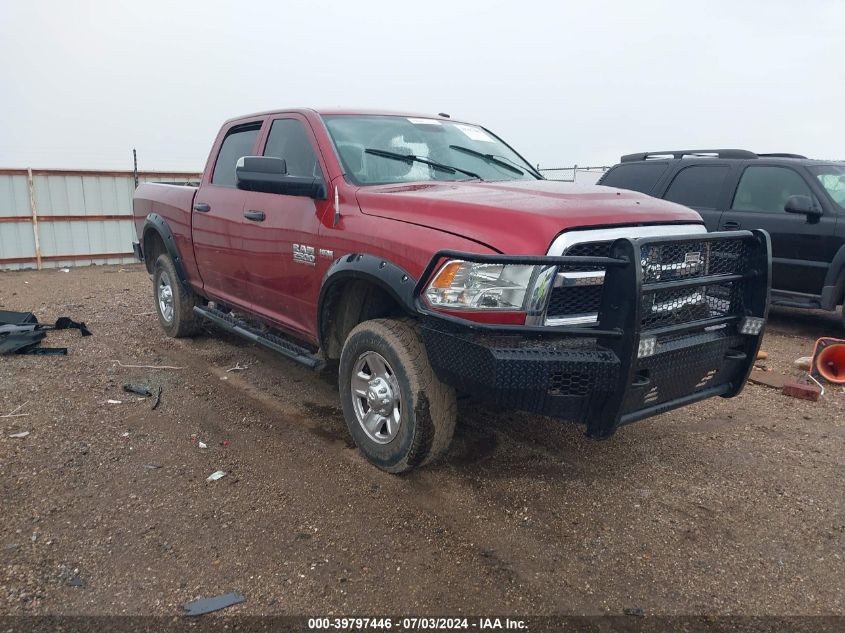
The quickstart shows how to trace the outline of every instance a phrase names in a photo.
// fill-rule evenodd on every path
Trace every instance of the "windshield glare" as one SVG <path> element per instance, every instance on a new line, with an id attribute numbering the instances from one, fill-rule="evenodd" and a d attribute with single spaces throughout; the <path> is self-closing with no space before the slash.
<path id="1" fill-rule="evenodd" d="M 840 208 L 845 209 L 845 165 L 827 165 L 825 166 L 811 167 L 810 170 L 822 185 L 833 200 Z"/>
<path id="2" fill-rule="evenodd" d="M 534 180 L 539 178 L 535 170 L 499 139 L 478 126 L 434 119 L 393 116 L 362 116 L 336 115 L 323 117 L 347 175 L 354 183 L 364 185 L 410 182 L 472 180 L 472 176 L 458 171 L 452 173 L 417 161 L 409 162 L 377 155 L 365 150 L 373 150 L 413 156 L 478 175 L 480 179 L 487 181 L 518 180 Z"/>

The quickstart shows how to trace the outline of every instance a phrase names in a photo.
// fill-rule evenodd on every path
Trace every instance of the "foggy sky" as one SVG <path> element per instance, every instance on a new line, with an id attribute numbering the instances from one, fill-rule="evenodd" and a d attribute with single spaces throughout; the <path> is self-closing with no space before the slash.
<path id="1" fill-rule="evenodd" d="M 489 127 L 541 167 L 614 164 L 622 153 L 650 150 L 726 147 L 803 153 L 816 158 L 845 158 L 845 3 L 840 0 L 697 2 L 682 1 L 482 2 L 320 1 L 276 2 L 150 1 L 76 1 L 0 0 L 0 167 L 131 168 L 131 148 L 138 147 L 141 169 L 202 169 L 211 142 L 222 120 L 255 111 L 295 106 L 349 106 L 449 114 Z"/>

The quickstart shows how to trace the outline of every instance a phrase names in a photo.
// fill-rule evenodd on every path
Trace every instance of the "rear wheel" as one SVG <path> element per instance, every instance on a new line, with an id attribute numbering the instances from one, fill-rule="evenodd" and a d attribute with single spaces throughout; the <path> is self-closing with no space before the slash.
<path id="1" fill-rule="evenodd" d="M 344 344 L 339 366 L 339 387 L 344 414 L 349 431 L 362 454 L 372 463 L 387 472 L 400 473 L 428 464 L 446 452 L 453 436 L 456 416 L 455 390 L 438 380 L 430 365 L 416 324 L 412 320 L 376 319 L 359 324 L 351 331 Z"/>
<path id="2" fill-rule="evenodd" d="M 156 260 L 153 270 L 153 287 L 156 310 L 161 326 L 169 336 L 177 338 L 195 335 L 200 329 L 199 321 L 192 308 L 199 304 L 199 299 L 191 290 L 186 288 L 180 281 L 173 263 L 168 254 L 162 254 Z"/>

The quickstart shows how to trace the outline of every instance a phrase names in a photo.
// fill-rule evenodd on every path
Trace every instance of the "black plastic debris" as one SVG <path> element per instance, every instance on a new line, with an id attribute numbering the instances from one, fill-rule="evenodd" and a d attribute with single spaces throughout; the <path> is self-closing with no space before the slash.
<path id="1" fill-rule="evenodd" d="M 157 392 L 155 399 L 152 405 L 151 410 L 155 410 L 159 405 L 161 401 L 162 391 L 163 390 L 161 386 L 159 386 Z"/>
<path id="2" fill-rule="evenodd" d="M 182 607 L 185 611 L 184 615 L 190 617 L 198 616 L 220 610 L 238 604 L 245 602 L 246 598 L 242 595 L 234 592 L 223 594 L 224 595 L 201 599 L 183 604 Z"/>
<path id="3" fill-rule="evenodd" d="M 150 397 L 153 395 L 149 388 L 144 385 L 140 385 L 128 383 L 123 385 L 123 390 L 126 392 L 133 393 L 145 397 Z"/>
<path id="4" fill-rule="evenodd" d="M 82 587 L 85 585 L 79 575 L 72 575 L 66 579 L 65 584 L 69 586 L 76 587 Z"/>
<path id="5" fill-rule="evenodd" d="M 48 330 L 78 329 L 83 337 L 93 335 L 83 322 L 77 322 L 67 317 L 61 317 L 52 325 L 46 325 L 40 324 L 32 312 L 19 312 L 0 310 L 0 355 L 20 354 L 39 355 L 67 355 L 67 348 L 50 348 L 40 347 L 40 343 L 46 336 Z"/>
<path id="6" fill-rule="evenodd" d="M 644 609 L 637 607 L 628 607 L 623 609 L 623 614 L 627 616 L 640 617 L 645 617 Z"/>

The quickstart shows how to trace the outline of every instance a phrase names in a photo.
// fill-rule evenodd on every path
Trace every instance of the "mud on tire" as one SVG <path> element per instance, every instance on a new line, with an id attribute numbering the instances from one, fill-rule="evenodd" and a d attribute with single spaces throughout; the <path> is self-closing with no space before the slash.
<path id="1" fill-rule="evenodd" d="M 454 389 L 439 381 L 431 368 L 417 325 L 411 319 L 376 319 L 361 323 L 352 330 L 344 343 L 339 366 L 339 388 L 344 415 L 349 431 L 362 454 L 377 467 L 390 473 L 402 473 L 432 462 L 447 451 L 453 436 L 456 417 L 456 398 Z M 370 405 L 380 406 L 383 400 L 368 398 L 361 395 L 364 390 L 372 396 L 378 395 L 379 385 L 387 399 L 397 400 L 395 393 L 398 389 L 398 409 L 394 410 L 398 422 L 391 428 L 387 423 L 388 416 L 379 416 L 379 411 Z M 370 419 L 384 417 L 385 423 L 374 431 Z M 380 375 L 387 377 L 383 381 L 374 380 Z"/>
<path id="2" fill-rule="evenodd" d="M 162 254 L 156 260 L 153 270 L 153 292 L 154 302 L 159 321 L 163 329 L 169 336 L 177 338 L 193 336 L 199 332 L 200 324 L 193 307 L 199 304 L 199 298 L 189 289 L 184 286 L 179 279 L 175 266 L 168 254 Z"/>

